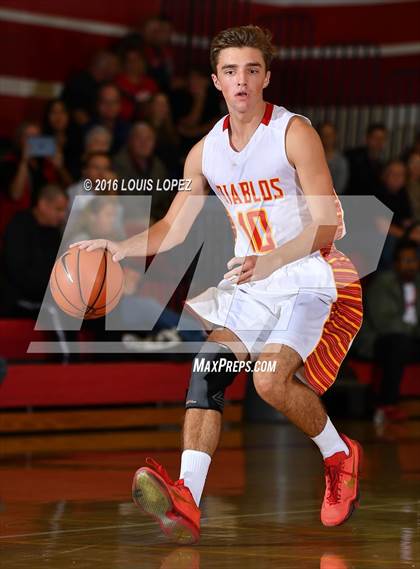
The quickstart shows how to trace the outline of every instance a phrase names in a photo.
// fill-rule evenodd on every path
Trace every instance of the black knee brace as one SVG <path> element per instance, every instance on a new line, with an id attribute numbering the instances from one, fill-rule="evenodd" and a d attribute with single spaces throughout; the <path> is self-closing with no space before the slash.
<path id="1" fill-rule="evenodd" d="M 216 342 L 207 342 L 202 351 L 195 356 L 192 367 L 192 373 L 186 399 L 186 408 L 210 409 L 222 412 L 224 405 L 224 397 L 225 389 L 233 382 L 239 370 L 233 371 L 238 361 L 234 353 L 227 347 Z M 211 344 L 215 347 L 215 351 L 211 352 L 205 349 Z"/>

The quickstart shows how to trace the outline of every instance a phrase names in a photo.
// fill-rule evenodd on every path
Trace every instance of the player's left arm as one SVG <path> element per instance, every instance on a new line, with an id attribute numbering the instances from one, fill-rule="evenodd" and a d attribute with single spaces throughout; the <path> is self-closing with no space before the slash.
<path id="1" fill-rule="evenodd" d="M 224 276 L 240 284 L 265 278 L 278 268 L 304 257 L 322 248 L 330 246 L 333 242 L 339 227 L 339 221 L 337 213 L 336 196 L 333 188 L 333 184 L 320 138 L 314 128 L 301 118 L 295 116 L 290 122 L 286 135 L 286 150 L 289 161 L 296 170 L 312 219 L 311 223 L 307 225 L 301 233 L 291 240 L 267 254 L 262 256 L 236 257 L 230 260 L 228 264 L 229 272 Z M 232 269 L 237 264 L 241 266 Z"/>

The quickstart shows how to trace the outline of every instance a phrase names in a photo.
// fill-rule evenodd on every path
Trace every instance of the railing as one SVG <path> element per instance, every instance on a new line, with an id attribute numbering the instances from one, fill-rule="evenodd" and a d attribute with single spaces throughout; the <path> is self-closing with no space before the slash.
<path id="1" fill-rule="evenodd" d="M 184 72 L 193 66 L 208 68 L 208 51 L 210 40 L 220 29 L 252 22 L 271 30 L 278 48 L 278 56 L 273 64 L 271 83 L 266 95 L 268 99 L 308 116 L 315 126 L 326 119 L 337 125 L 340 147 L 345 148 L 362 143 L 367 125 L 372 122 L 384 122 L 390 131 L 388 154 L 394 157 L 413 141 L 416 129 L 420 123 L 420 62 L 418 57 L 400 60 L 377 45 L 337 45 L 315 46 L 314 25 L 311 14 L 302 10 L 273 12 L 257 15 L 249 0 L 188 0 L 176 2 L 166 0 L 162 2 L 162 11 L 173 20 L 177 33 L 176 37 L 177 61 L 180 72 Z"/>

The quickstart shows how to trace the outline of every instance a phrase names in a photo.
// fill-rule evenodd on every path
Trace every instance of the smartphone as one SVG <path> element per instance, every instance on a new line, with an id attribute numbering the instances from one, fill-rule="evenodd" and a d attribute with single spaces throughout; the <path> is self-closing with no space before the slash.
<path id="1" fill-rule="evenodd" d="M 56 143 L 54 137 L 50 136 L 34 136 L 28 138 L 28 155 L 31 157 L 51 157 L 55 155 L 56 151 Z"/>

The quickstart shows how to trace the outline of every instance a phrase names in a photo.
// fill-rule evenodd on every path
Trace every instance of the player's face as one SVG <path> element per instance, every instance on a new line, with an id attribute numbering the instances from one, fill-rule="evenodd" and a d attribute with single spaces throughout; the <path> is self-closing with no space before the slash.
<path id="1" fill-rule="evenodd" d="M 258 48 L 245 47 L 235 48 L 227 48 L 220 51 L 217 66 L 217 75 L 212 74 L 212 78 L 217 89 L 221 91 L 229 108 L 242 113 L 251 109 L 262 100 L 263 89 L 268 85 L 270 77 L 270 72 L 266 70 L 262 53 Z"/>

